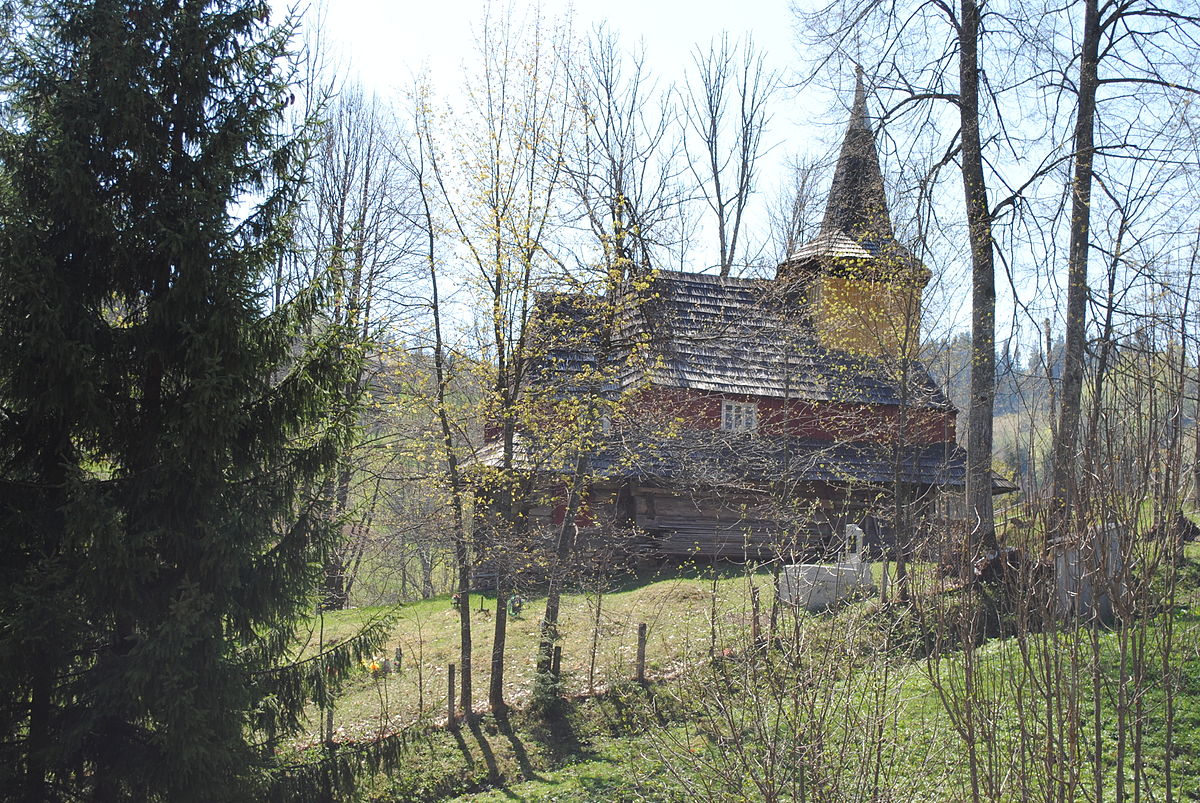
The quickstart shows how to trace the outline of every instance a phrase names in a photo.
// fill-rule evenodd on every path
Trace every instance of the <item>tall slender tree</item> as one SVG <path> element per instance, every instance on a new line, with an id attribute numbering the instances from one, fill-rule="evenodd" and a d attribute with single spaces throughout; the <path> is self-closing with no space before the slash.
<path id="1" fill-rule="evenodd" d="M 498 714 L 505 712 L 504 681 L 507 624 L 506 603 L 514 588 L 515 568 L 528 557 L 520 547 L 529 537 L 530 473 L 521 469 L 520 439 L 521 421 L 531 412 L 524 398 L 530 361 L 529 323 L 539 291 L 550 288 L 547 272 L 556 261 L 553 245 L 556 215 L 563 184 L 563 166 L 550 155 L 561 153 L 567 125 L 562 61 L 552 58 L 552 47 L 565 41 L 563 27 L 536 14 L 524 21 L 489 9 L 482 22 L 479 73 L 470 77 L 465 111 L 456 116 L 454 130 L 447 133 L 449 159 L 430 159 L 429 168 L 452 232 L 460 239 L 465 256 L 467 287 L 485 313 L 480 323 L 481 348 L 494 361 L 489 371 L 490 396 L 487 413 L 498 433 L 498 455 L 487 478 L 476 486 L 476 544 L 481 553 L 476 564 L 495 570 L 497 597 L 489 688 L 489 706 Z M 435 155 L 427 133 L 425 146 Z"/>
<path id="2" fill-rule="evenodd" d="M 433 335 L 434 403 L 445 470 L 444 483 L 448 491 L 453 519 L 451 525 L 459 620 L 460 699 L 465 718 L 470 721 L 473 714 L 473 638 L 471 618 L 471 577 L 473 565 L 467 520 L 466 484 L 458 454 L 455 433 L 449 410 L 448 393 L 451 377 L 448 356 L 450 352 L 444 326 L 445 316 L 439 274 L 439 222 L 435 211 L 438 198 L 434 191 L 434 176 L 438 168 L 438 156 L 431 119 L 430 88 L 426 79 L 416 84 L 413 97 L 415 143 L 405 151 L 405 161 L 415 180 L 420 204 L 416 217 L 417 227 L 423 231 L 425 241 L 423 257 L 427 267 L 429 284 L 429 306 Z"/>
<path id="3" fill-rule="evenodd" d="M 407 299 L 399 295 L 403 264 L 411 253 L 416 228 L 409 225 L 405 212 L 414 195 L 391 148 L 398 135 L 375 97 L 366 96 L 360 86 L 345 86 L 330 104 L 311 166 L 312 196 L 299 218 L 298 231 L 304 254 L 304 271 L 310 278 L 322 276 L 331 284 L 330 316 L 349 339 L 341 347 L 350 357 L 366 356 L 342 391 L 348 403 L 369 392 L 377 377 L 383 341 L 389 331 L 395 331 L 406 312 Z M 356 518 L 357 496 L 364 496 L 359 487 L 371 472 L 365 469 L 379 450 L 367 446 L 354 455 L 347 454 L 326 484 L 333 517 L 345 522 L 343 543 L 326 557 L 325 607 L 336 609 L 347 607 L 367 540 L 361 520 L 371 517 L 368 509 Z"/>
<path id="4" fill-rule="evenodd" d="M 1080 0 L 1066 9 L 1077 16 L 1078 39 L 1061 58 L 1061 85 L 1074 115 L 1070 130 L 1069 241 L 1066 263 L 1066 298 L 1063 367 L 1059 415 L 1054 437 L 1049 531 L 1050 537 L 1068 537 L 1073 519 L 1084 513 L 1078 495 L 1080 452 L 1088 361 L 1089 304 L 1097 302 L 1089 277 L 1089 260 L 1094 250 L 1115 250 L 1106 241 L 1097 242 L 1092 230 L 1093 220 L 1113 205 L 1111 195 L 1119 187 L 1142 184 L 1151 175 L 1169 175 L 1177 170 L 1178 157 L 1195 147 L 1190 129 L 1178 125 L 1197 90 L 1199 68 L 1193 55 L 1200 35 L 1200 9 L 1194 1 L 1163 5 L 1150 0 L 1116 3 Z M 1129 219 L 1119 229 L 1123 236 L 1139 235 L 1140 221 Z M 1104 281 L 1113 289 L 1119 265 L 1109 261 Z M 1111 334 L 1111 320 L 1103 324 L 1104 335 Z M 1136 101 L 1130 101 L 1130 88 L 1136 88 Z M 1099 185 L 1100 198 L 1092 198 L 1095 185 Z"/>
<path id="5" fill-rule="evenodd" d="M 0 572 L 0 768 L 0 787 L 32 799 L 220 800 L 253 798 L 277 736 L 298 724 L 305 698 L 323 692 L 380 633 L 296 666 L 283 667 L 294 624 L 311 611 L 325 552 L 335 542 L 311 491 L 350 438 L 352 411 L 340 405 L 351 364 L 330 347 L 342 337 L 320 312 L 316 290 L 268 310 L 269 282 L 287 247 L 307 141 L 281 123 L 292 96 L 287 57 L 292 26 L 272 26 L 265 1 L 170 0 L 162 4 L 74 0 L 24 3 L 1 64 L 4 130 L 0 131 L 0 510 L 0 531 L 7 553 Z"/>
<path id="6" fill-rule="evenodd" d="M 980 126 L 980 51 L 982 11 L 976 0 L 961 0 L 960 17 L 957 21 L 959 90 L 957 100 L 960 122 L 961 154 L 960 170 L 962 178 L 972 266 L 971 320 L 972 346 L 968 416 L 966 498 L 973 542 L 993 551 L 997 548 L 994 524 L 992 475 L 993 421 L 995 397 L 995 255 L 992 229 L 995 213 L 989 205 Z"/>
<path id="7" fill-rule="evenodd" d="M 693 54 L 694 69 L 682 102 L 686 137 L 691 150 L 690 170 L 716 223 L 720 276 L 729 276 L 736 262 L 739 244 L 746 239 L 743 224 L 746 208 L 755 187 L 757 160 L 762 155 L 761 138 L 770 117 L 768 106 L 778 84 L 778 76 L 766 66 L 764 53 L 756 49 L 752 37 L 741 43 L 730 44 L 727 34 L 709 43 L 707 51 L 697 48 Z"/>

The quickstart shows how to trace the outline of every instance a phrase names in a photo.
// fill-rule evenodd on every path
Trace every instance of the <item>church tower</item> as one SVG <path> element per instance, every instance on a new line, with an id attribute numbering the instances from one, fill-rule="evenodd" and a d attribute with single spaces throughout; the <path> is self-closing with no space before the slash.
<path id="1" fill-rule="evenodd" d="M 803 290 L 819 341 L 828 348 L 866 355 L 915 356 L 919 345 L 921 294 L 931 275 L 913 253 L 895 238 L 887 203 L 874 134 L 867 113 L 862 69 L 857 67 L 855 97 L 818 237 L 802 245 L 777 267 L 777 279 L 796 283 Z"/>

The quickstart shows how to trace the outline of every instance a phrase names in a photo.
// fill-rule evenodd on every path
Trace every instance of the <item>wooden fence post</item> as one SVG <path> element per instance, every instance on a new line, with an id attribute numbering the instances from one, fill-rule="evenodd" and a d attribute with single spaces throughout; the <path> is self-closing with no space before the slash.
<path id="1" fill-rule="evenodd" d="M 447 728 L 454 731 L 457 727 L 455 707 L 455 696 L 456 686 L 455 682 L 456 668 L 455 664 L 448 664 L 447 710 Z"/>
<path id="2" fill-rule="evenodd" d="M 751 590 L 752 619 L 751 624 L 751 643 L 756 648 L 761 646 L 760 609 L 760 604 L 759 587 L 752 585 Z"/>
<path id="3" fill-rule="evenodd" d="M 638 629 L 637 654 L 636 679 L 640 683 L 645 683 L 645 660 L 647 633 L 647 627 L 646 623 L 640 623 Z"/>

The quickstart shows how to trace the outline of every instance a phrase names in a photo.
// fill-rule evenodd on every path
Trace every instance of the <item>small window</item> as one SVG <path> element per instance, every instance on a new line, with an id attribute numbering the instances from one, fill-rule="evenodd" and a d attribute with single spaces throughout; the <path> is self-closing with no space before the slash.
<path id="1" fill-rule="evenodd" d="M 723 404 L 721 430 L 739 432 L 753 432 L 757 430 L 757 404 L 749 403 L 725 401 Z"/>

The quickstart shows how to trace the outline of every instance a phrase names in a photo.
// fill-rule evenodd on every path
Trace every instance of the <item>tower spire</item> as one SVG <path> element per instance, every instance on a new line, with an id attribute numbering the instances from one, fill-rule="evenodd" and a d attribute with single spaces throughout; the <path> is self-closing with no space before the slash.
<path id="1" fill-rule="evenodd" d="M 887 203 L 874 133 L 868 113 L 863 69 L 856 65 L 856 84 L 850 119 L 841 148 L 820 231 L 815 238 L 802 245 L 777 266 L 776 277 L 784 282 L 785 293 L 802 302 L 822 346 L 836 350 L 871 355 L 914 355 L 919 344 L 921 292 L 932 275 L 905 245 L 895 239 Z"/>
<path id="2" fill-rule="evenodd" d="M 835 171 L 821 228 L 821 234 L 842 233 L 857 241 L 894 239 L 878 157 L 875 136 L 868 118 L 863 68 L 856 64 L 856 87 L 850 119 Z"/>

